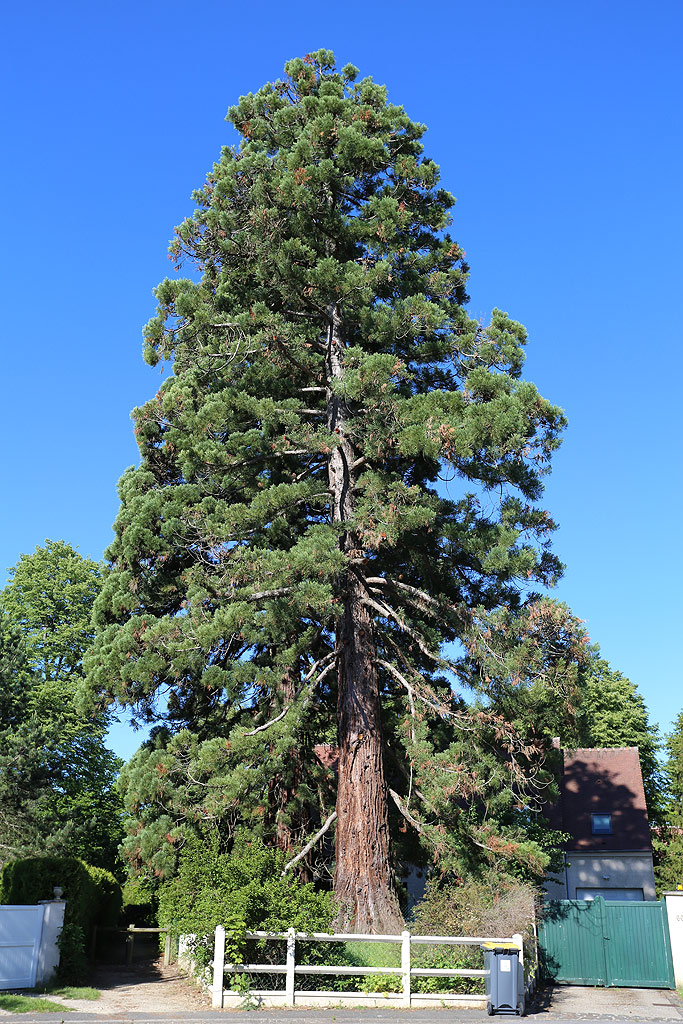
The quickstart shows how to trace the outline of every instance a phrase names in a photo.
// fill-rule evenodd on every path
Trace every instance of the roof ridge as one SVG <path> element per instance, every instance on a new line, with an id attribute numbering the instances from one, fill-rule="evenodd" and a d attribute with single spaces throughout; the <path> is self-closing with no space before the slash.
<path id="1" fill-rule="evenodd" d="M 580 751 L 596 751 L 594 752 L 604 751 L 640 750 L 639 749 L 638 745 L 628 745 L 630 746 L 608 747 L 562 747 L 562 751 L 571 751 L 575 752 Z"/>

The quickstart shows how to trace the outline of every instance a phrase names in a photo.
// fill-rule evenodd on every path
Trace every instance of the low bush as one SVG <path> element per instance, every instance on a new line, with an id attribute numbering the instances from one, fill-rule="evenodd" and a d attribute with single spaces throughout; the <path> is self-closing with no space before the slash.
<path id="1" fill-rule="evenodd" d="M 424 897 L 415 907 L 409 927 L 414 935 L 471 936 L 507 938 L 517 933 L 522 934 L 529 954 L 532 950 L 534 913 L 538 895 L 535 888 L 513 879 L 503 878 L 493 873 L 486 877 L 463 880 L 435 879 L 428 884 Z M 411 954 L 412 967 L 421 968 L 460 969 L 482 969 L 484 965 L 483 953 L 479 946 L 427 945 L 413 944 Z M 448 993 L 479 994 L 484 992 L 484 979 L 464 977 L 414 977 L 410 988 L 415 993 Z M 361 988 L 367 992 L 397 992 L 401 990 L 400 976 L 381 975 L 364 977 Z M 370 966 L 383 966 L 387 955 L 382 953 L 381 962 L 370 946 L 354 945 L 355 953 Z M 394 951 L 395 962 L 385 965 L 398 965 L 401 955 Z"/>
<path id="2" fill-rule="evenodd" d="M 89 966 L 86 951 L 85 934 L 81 926 L 73 922 L 65 922 L 57 942 L 60 953 L 60 960 L 57 975 L 58 979 L 66 985 L 77 986 L 86 981 L 89 973 Z"/>
<path id="3" fill-rule="evenodd" d="M 522 935 L 530 953 L 532 948 L 534 915 L 539 892 L 528 884 L 492 872 L 487 876 L 463 880 L 435 879 L 428 883 L 424 898 L 415 906 L 411 930 L 415 935 L 473 936 L 507 938 L 517 933 Z M 426 968 L 480 969 L 484 967 L 483 952 L 479 946 L 419 945 L 413 947 L 412 966 Z M 414 978 L 413 992 L 483 993 L 484 978 Z"/>
<path id="4" fill-rule="evenodd" d="M 226 926 L 226 963 L 285 964 L 285 944 L 284 940 L 247 940 L 246 931 L 283 932 L 292 927 L 297 931 L 329 931 L 336 910 L 331 893 L 317 890 L 313 884 L 299 882 L 294 875 L 281 876 L 286 859 L 281 852 L 267 848 L 260 838 L 239 834 L 230 852 L 221 852 L 218 836 L 210 831 L 203 836 L 190 839 L 180 855 L 177 875 L 159 889 L 159 925 L 171 928 L 177 934 L 193 935 L 191 955 L 199 968 L 207 969 L 212 958 L 214 928 L 220 924 Z M 343 944 L 297 942 L 297 962 L 301 964 L 349 964 Z M 259 974 L 257 980 L 238 973 L 231 978 L 230 986 L 244 991 L 253 982 L 256 988 L 284 989 L 284 976 Z M 317 978 L 302 976 L 298 987 L 316 988 Z M 333 979 L 334 989 L 354 987 L 347 979 Z"/>
<path id="5" fill-rule="evenodd" d="M 506 937 L 518 932 L 528 939 L 533 937 L 533 925 L 538 892 L 534 887 L 519 881 L 492 873 L 482 878 L 468 878 L 464 880 L 434 879 L 429 882 L 423 898 L 414 909 L 411 930 L 416 934 Z"/>

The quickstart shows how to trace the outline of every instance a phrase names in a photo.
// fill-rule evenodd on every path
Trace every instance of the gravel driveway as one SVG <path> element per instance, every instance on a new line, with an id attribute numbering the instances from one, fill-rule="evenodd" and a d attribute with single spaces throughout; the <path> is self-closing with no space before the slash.
<path id="1" fill-rule="evenodd" d="M 153 963 L 144 963 L 128 967 L 101 965 L 96 968 L 89 983 L 102 992 L 98 1001 L 64 999 L 55 995 L 54 1001 L 80 1012 L 102 1016 L 118 1016 L 130 1014 L 160 1013 L 169 1014 L 176 1012 L 199 1011 L 210 1008 L 210 999 L 174 965 L 165 967 L 160 960 Z"/>

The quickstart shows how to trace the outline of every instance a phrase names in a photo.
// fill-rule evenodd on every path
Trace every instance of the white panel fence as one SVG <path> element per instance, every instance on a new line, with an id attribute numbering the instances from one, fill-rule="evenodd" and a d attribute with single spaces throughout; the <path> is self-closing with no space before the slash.
<path id="1" fill-rule="evenodd" d="M 418 945 L 480 946 L 485 942 L 511 942 L 518 946 L 523 965 L 523 940 L 520 934 L 505 938 L 493 937 L 435 936 L 413 935 L 408 931 L 395 935 L 300 933 L 292 929 L 282 933 L 247 932 L 245 938 L 286 942 L 285 964 L 225 964 L 226 928 L 219 926 L 215 929 L 212 993 L 213 1008 L 235 1007 L 245 1000 L 245 993 L 225 988 L 225 973 L 285 975 L 285 990 L 250 989 L 248 996 L 262 1006 L 291 1006 L 360 1005 L 371 1006 L 391 1004 L 408 1008 L 412 1006 L 457 1005 L 479 1009 L 486 1003 L 482 994 L 417 993 L 412 990 L 411 980 L 418 977 L 485 978 L 489 972 L 485 969 L 427 968 L 413 967 L 411 963 L 412 947 Z M 296 964 L 296 948 L 299 941 L 324 943 L 337 942 L 401 944 L 401 967 L 382 967 Z M 304 975 L 335 976 L 389 975 L 401 977 L 401 991 L 393 993 L 355 991 L 310 990 L 296 991 L 296 978 Z"/>
<path id="2" fill-rule="evenodd" d="M 65 904 L 62 900 L 43 901 L 36 905 L 0 905 L 0 989 L 29 988 L 46 983 L 51 977 L 59 963 L 59 952 L 57 941 L 63 925 Z"/>

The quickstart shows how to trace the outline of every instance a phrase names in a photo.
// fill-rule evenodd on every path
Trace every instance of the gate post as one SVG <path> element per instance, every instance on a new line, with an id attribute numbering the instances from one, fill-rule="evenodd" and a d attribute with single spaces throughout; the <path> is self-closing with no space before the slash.
<path id="1" fill-rule="evenodd" d="M 225 956 L 225 928 L 221 925 L 217 925 L 215 931 L 215 940 L 212 985 L 212 1007 L 215 1009 L 222 1009 L 224 1000 L 224 978 Z"/>
<path id="2" fill-rule="evenodd" d="M 665 901 L 675 981 L 676 986 L 683 985 L 683 891 L 672 891 L 663 893 Z"/>
<path id="3" fill-rule="evenodd" d="M 294 927 L 290 927 L 287 932 L 286 949 L 286 1005 L 293 1006 L 295 1002 L 295 973 L 296 951 L 296 935 Z"/>
<path id="4" fill-rule="evenodd" d="M 401 956 L 402 978 L 402 1005 L 409 1008 L 411 1004 L 411 934 L 407 929 L 401 932 Z"/>
<path id="5" fill-rule="evenodd" d="M 605 902 L 604 898 L 598 894 L 593 902 L 598 908 L 604 963 L 605 979 L 604 983 L 605 987 L 611 987 L 613 983 L 612 979 L 613 977 L 612 962 L 610 955 L 610 937 Z"/>
<path id="6" fill-rule="evenodd" d="M 35 984 L 40 986 L 46 984 L 50 979 L 59 965 L 60 959 L 60 953 L 58 942 L 63 926 L 66 904 L 64 900 L 41 901 L 43 912 L 43 920 L 37 959 L 37 966 Z"/>

